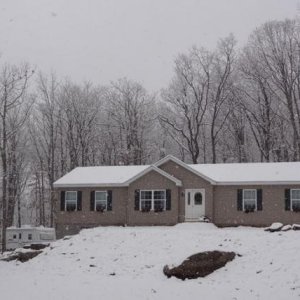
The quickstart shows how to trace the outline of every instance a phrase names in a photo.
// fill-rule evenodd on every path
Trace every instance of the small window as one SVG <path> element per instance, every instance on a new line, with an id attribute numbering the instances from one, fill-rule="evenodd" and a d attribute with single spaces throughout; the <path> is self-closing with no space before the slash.
<path id="1" fill-rule="evenodd" d="M 257 208 L 257 190 L 255 189 L 244 189 L 243 192 L 243 210 L 246 212 L 252 212 L 256 210 Z"/>
<path id="2" fill-rule="evenodd" d="M 200 192 L 196 192 L 198 193 L 195 193 L 194 198 L 194 204 L 197 205 L 202 205 L 202 194 Z"/>
<path id="3" fill-rule="evenodd" d="M 41 233 L 40 235 L 40 239 L 43 240 L 54 240 L 54 235 L 51 233 Z"/>
<path id="4" fill-rule="evenodd" d="M 15 234 L 13 234 L 13 239 L 17 239 L 17 235 Z"/>
<path id="5" fill-rule="evenodd" d="M 103 211 L 107 210 L 107 192 L 105 191 L 96 191 L 95 194 L 95 210 L 103 212 Z"/>
<path id="6" fill-rule="evenodd" d="M 28 240 L 32 240 L 32 234 L 30 232 L 28 235 Z"/>
<path id="7" fill-rule="evenodd" d="M 19 239 L 22 239 L 22 235 L 23 234 L 19 233 Z"/>
<path id="8" fill-rule="evenodd" d="M 298 211 L 296 212 L 300 211 L 300 189 L 291 189 L 291 207 L 293 211 Z"/>
<path id="9" fill-rule="evenodd" d="M 68 211 L 76 211 L 77 209 L 77 192 L 75 191 L 66 191 L 65 198 L 65 210 Z"/>

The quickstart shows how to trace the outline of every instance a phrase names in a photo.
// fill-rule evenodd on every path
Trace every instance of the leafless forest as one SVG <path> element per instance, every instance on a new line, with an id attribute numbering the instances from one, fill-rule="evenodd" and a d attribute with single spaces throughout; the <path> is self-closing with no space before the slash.
<path id="1" fill-rule="evenodd" d="M 233 34 L 221 39 L 213 51 L 198 47 L 194 47 L 178 55 L 174 63 L 173 79 L 163 90 L 153 94 L 148 92 L 140 83 L 123 78 L 107 86 L 84 83 L 79 84 L 59 78 L 54 74 L 44 74 L 26 64 L 14 66 L 1 61 L 0 80 L 0 136 L 2 200 L 1 205 L 4 228 L 13 224 L 18 225 L 30 222 L 36 225 L 52 226 L 55 220 L 53 182 L 58 178 L 77 166 L 146 164 L 151 163 L 168 154 L 174 154 L 186 162 L 199 163 L 222 163 L 264 161 L 300 161 L 300 26 L 297 20 L 267 22 L 257 29 L 249 36 L 247 44 L 242 48 L 238 48 Z"/>

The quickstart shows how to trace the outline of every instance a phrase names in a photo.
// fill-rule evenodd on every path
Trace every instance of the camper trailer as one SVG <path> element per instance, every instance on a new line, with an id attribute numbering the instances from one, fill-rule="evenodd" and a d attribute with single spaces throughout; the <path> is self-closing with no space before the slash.
<path id="1" fill-rule="evenodd" d="M 29 245 L 36 244 L 47 244 L 50 242 L 55 241 L 56 237 L 55 230 L 54 228 L 47 228 L 42 226 L 38 227 L 33 227 L 25 225 L 20 228 L 14 227 L 8 227 L 6 233 L 6 238 L 7 244 L 6 246 L 8 250 L 11 250 Z"/>

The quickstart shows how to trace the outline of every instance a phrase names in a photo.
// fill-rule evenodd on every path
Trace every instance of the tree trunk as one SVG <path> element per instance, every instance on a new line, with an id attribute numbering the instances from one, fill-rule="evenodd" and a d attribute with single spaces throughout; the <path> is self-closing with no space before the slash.
<path id="1" fill-rule="evenodd" d="M 6 120 L 6 103 L 4 103 L 3 115 L 2 122 L 2 147 L 1 151 L 2 167 L 3 171 L 2 182 L 2 253 L 7 250 L 6 249 L 6 239 L 7 217 L 7 152 L 6 154 L 7 148 L 7 141 Z"/>

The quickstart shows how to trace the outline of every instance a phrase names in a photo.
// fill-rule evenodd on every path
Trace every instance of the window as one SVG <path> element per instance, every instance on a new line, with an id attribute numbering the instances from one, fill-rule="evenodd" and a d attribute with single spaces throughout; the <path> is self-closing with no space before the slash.
<path id="1" fill-rule="evenodd" d="M 28 240 L 32 240 L 32 234 L 30 232 L 28 235 Z"/>
<path id="2" fill-rule="evenodd" d="M 13 239 L 17 239 L 17 235 L 15 234 L 13 234 Z"/>
<path id="3" fill-rule="evenodd" d="M 65 198 L 65 210 L 68 211 L 76 211 L 77 209 L 77 192 L 75 191 L 66 191 Z"/>
<path id="4" fill-rule="evenodd" d="M 157 212 L 164 211 L 166 208 L 166 190 L 141 190 L 140 195 L 140 206 L 142 211 L 148 211 L 153 210 Z"/>
<path id="5" fill-rule="evenodd" d="M 202 205 L 202 193 L 198 192 L 194 195 L 194 204 L 197 205 Z"/>
<path id="6" fill-rule="evenodd" d="M 243 210 L 247 212 L 252 212 L 256 210 L 257 208 L 257 190 L 255 189 L 244 189 L 243 192 Z"/>
<path id="7" fill-rule="evenodd" d="M 152 191 L 141 191 L 140 198 L 141 203 L 140 206 L 142 211 L 150 211 L 152 208 Z"/>
<path id="8" fill-rule="evenodd" d="M 293 211 L 298 211 L 296 212 L 300 211 L 300 189 L 291 189 L 291 207 Z"/>
<path id="9" fill-rule="evenodd" d="M 166 206 L 166 191 L 164 190 L 160 190 L 162 191 L 153 191 L 154 195 L 154 211 L 161 211 L 165 210 Z"/>
<path id="10" fill-rule="evenodd" d="M 102 212 L 106 210 L 107 210 L 107 192 L 105 191 L 95 191 L 95 208 L 93 208 L 97 211 L 101 211 Z"/>
<path id="11" fill-rule="evenodd" d="M 21 241 L 22 237 L 22 234 L 20 232 L 19 234 L 19 238 Z"/>
<path id="12" fill-rule="evenodd" d="M 54 235 L 51 233 L 41 233 L 40 235 L 40 239 L 43 240 L 54 240 Z"/>

